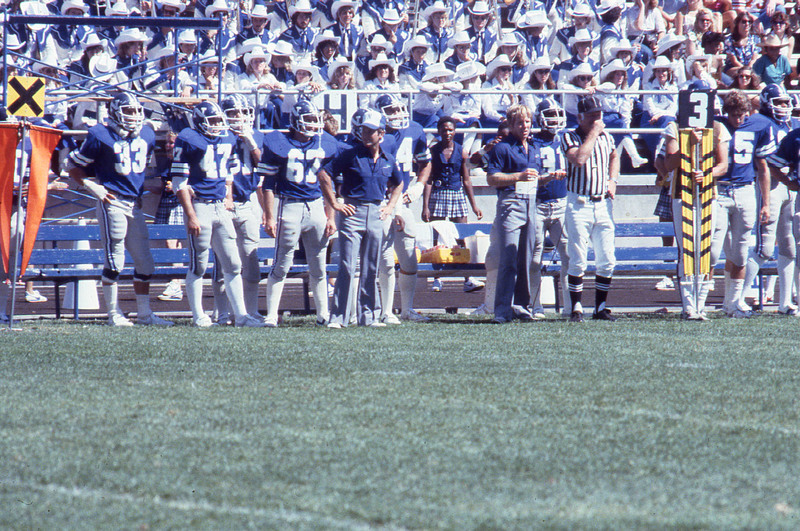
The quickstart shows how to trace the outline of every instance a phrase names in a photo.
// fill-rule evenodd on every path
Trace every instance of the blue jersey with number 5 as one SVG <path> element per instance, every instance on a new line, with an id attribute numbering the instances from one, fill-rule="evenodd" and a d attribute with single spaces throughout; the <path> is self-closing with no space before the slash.
<path id="1" fill-rule="evenodd" d="M 548 135 L 545 133 L 538 133 L 531 138 L 530 144 L 532 148 L 538 151 L 538 157 L 540 164 L 539 170 L 540 174 L 547 174 L 551 172 L 566 169 L 565 158 L 561 144 L 561 140 L 558 135 Z M 545 186 L 540 186 L 537 190 L 537 201 L 544 202 L 566 197 L 567 193 L 566 183 L 566 179 L 551 180 Z"/>
<path id="2" fill-rule="evenodd" d="M 765 158 L 775 151 L 776 145 L 769 128 L 760 119 L 770 120 L 762 115 L 756 115 L 745 119 L 741 126 L 734 129 L 726 119 L 722 122 L 730 131 L 732 138 L 729 144 L 729 166 L 727 175 L 719 180 L 733 184 L 749 184 L 755 181 L 756 175 L 756 169 L 755 162 L 756 158 Z"/>
<path id="3" fill-rule="evenodd" d="M 117 195 L 132 197 L 140 197 L 143 192 L 143 186 L 147 164 L 155 143 L 155 134 L 151 128 L 143 127 L 138 135 L 124 137 L 111 127 L 99 123 L 90 129 L 86 140 L 81 147 L 70 155 L 73 162 L 86 170 L 88 175 L 94 175 L 108 190 Z"/>
<path id="4" fill-rule="evenodd" d="M 277 131 L 266 134 L 263 146 L 261 162 L 257 168 L 264 178 L 261 189 L 272 190 L 278 197 L 306 201 L 312 201 L 322 196 L 317 176 L 320 169 L 337 153 L 338 145 L 320 136 L 304 141 L 293 139 L 290 135 Z"/>
<path id="5" fill-rule="evenodd" d="M 232 133 L 228 133 L 222 137 L 208 138 L 189 127 L 181 131 L 176 140 L 173 162 L 171 172 L 173 183 L 179 183 L 187 181 L 192 188 L 196 198 L 202 200 L 223 200 L 226 195 L 226 182 L 232 181 L 233 177 L 231 173 L 231 158 L 236 140 Z"/>
<path id="6" fill-rule="evenodd" d="M 427 143 L 427 137 L 420 125 L 412 121 L 408 127 L 402 130 L 387 130 L 381 149 L 394 157 L 403 177 L 403 191 L 407 189 L 410 182 L 413 163 L 425 163 L 431 161 L 431 155 Z"/>

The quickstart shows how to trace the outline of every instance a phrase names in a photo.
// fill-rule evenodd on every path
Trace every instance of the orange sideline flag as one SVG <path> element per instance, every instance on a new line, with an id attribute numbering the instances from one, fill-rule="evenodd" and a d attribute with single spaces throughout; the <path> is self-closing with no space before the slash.
<path id="1" fill-rule="evenodd" d="M 11 218 L 13 211 L 13 191 L 17 145 L 19 141 L 18 134 L 19 124 L 6 123 L 0 125 L 0 253 L 3 270 L 9 273 L 10 239 Z"/>
<path id="2" fill-rule="evenodd" d="M 61 130 L 34 126 L 30 126 L 31 158 L 30 177 L 27 198 L 27 210 L 25 224 L 25 234 L 22 261 L 20 271 L 25 272 L 35 243 L 47 198 L 48 179 L 52 154 L 61 137 Z"/>

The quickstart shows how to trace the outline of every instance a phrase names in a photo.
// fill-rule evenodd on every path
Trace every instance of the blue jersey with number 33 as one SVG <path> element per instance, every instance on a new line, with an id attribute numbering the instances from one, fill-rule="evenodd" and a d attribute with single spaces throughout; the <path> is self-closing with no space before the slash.
<path id="1" fill-rule="evenodd" d="M 322 196 L 317 176 L 318 171 L 338 152 L 338 145 L 322 136 L 303 141 L 297 140 L 282 132 L 274 131 L 266 135 L 263 145 L 262 158 L 258 170 L 264 177 L 261 189 L 272 190 L 278 197 L 306 201 L 312 201 Z"/>
<path id="2" fill-rule="evenodd" d="M 143 127 L 138 135 L 123 137 L 113 128 L 99 123 L 90 129 L 86 140 L 78 151 L 73 152 L 70 156 L 75 164 L 86 169 L 88 175 L 94 175 L 108 190 L 117 195 L 132 197 L 140 197 L 143 192 L 143 186 L 147 164 L 155 143 L 155 134 L 151 128 Z"/>
<path id="3" fill-rule="evenodd" d="M 171 170 L 173 183 L 179 183 L 187 179 L 193 190 L 196 198 L 202 200 L 223 200 L 226 195 L 226 181 L 232 181 L 232 153 L 236 141 L 234 135 L 229 132 L 221 137 L 209 138 L 190 128 L 185 128 L 180 133 L 175 142 L 174 158 Z"/>

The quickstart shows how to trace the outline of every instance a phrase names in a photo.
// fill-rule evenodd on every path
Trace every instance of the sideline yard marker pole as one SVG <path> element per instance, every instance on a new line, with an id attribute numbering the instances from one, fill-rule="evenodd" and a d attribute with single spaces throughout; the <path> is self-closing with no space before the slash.
<path id="1" fill-rule="evenodd" d="M 15 157 L 15 162 L 19 162 L 16 169 L 19 175 L 19 189 L 17 203 L 16 230 L 16 236 L 14 240 L 13 258 L 9 260 L 9 276 L 12 283 L 11 296 L 11 303 L 8 327 L 9 330 L 13 330 L 15 311 L 17 281 L 20 276 L 19 267 L 19 256 L 22 239 L 22 226 L 23 209 L 22 207 L 24 199 L 23 193 L 24 189 L 25 164 L 22 164 L 18 157 Z M 29 122 L 23 119 L 20 123 L 19 132 L 18 147 L 22 152 L 22 157 L 24 160 L 24 148 L 26 135 L 29 126 Z"/>

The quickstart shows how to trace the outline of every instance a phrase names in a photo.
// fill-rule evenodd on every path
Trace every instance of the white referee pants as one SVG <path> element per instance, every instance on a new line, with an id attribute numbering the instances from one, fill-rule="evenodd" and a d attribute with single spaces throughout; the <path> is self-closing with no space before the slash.
<path id="1" fill-rule="evenodd" d="M 565 219 L 568 235 L 568 249 L 569 263 L 568 274 L 572 276 L 583 277 L 588 264 L 588 251 L 590 241 L 595 254 L 596 275 L 604 277 L 612 277 L 616 261 L 615 256 L 615 228 L 613 218 L 613 202 L 609 197 L 593 203 L 588 197 L 569 192 L 567 198 L 567 206 Z"/>

